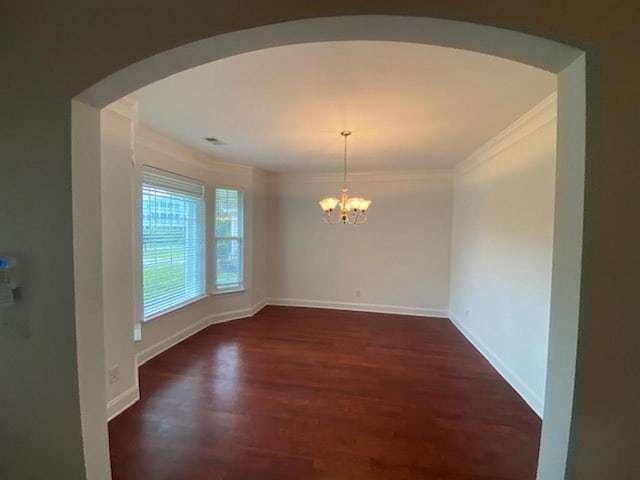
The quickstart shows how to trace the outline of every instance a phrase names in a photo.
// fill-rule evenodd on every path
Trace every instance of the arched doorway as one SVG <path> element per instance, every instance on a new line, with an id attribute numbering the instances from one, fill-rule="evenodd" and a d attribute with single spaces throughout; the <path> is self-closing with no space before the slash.
<path id="1" fill-rule="evenodd" d="M 142 86 L 188 68 L 247 51 L 289 44 L 337 40 L 381 40 L 420 43 L 464 49 L 500 56 L 543 68 L 558 74 L 558 146 L 551 320 L 547 387 L 538 478 L 554 478 L 566 468 L 574 387 L 582 249 L 582 225 L 585 153 L 585 73 L 583 53 L 571 47 L 517 32 L 461 22 L 428 18 L 385 16 L 354 16 L 300 20 L 244 30 L 204 39 L 151 57 L 113 74 L 89 88 L 75 99 L 73 113 L 73 133 L 74 205 L 81 205 L 74 217 L 74 239 L 91 229 L 99 203 L 92 192 L 99 192 L 99 142 L 98 113 L 100 108 Z M 99 393 L 104 387 L 104 364 L 97 353 L 103 340 L 101 318 L 95 311 L 90 315 L 92 305 L 101 303 L 101 286 L 94 273 L 101 271 L 99 232 L 95 243 L 89 237 L 75 243 L 78 351 L 83 432 L 88 475 L 98 476 L 108 468 L 104 425 L 107 419 L 99 414 L 103 401 Z"/>

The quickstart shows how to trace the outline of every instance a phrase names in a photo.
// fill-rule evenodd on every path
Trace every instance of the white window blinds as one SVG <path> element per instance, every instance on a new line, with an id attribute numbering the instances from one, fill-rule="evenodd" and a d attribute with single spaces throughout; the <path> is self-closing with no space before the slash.
<path id="1" fill-rule="evenodd" d="M 143 267 L 143 317 L 145 321 L 205 295 L 205 247 L 204 186 L 192 180 L 155 169 L 145 167 L 143 173 L 142 196 L 142 245 Z"/>
<path id="2" fill-rule="evenodd" d="M 215 205 L 215 290 L 239 289 L 243 287 L 243 205 L 242 190 L 230 188 L 216 188 Z"/>

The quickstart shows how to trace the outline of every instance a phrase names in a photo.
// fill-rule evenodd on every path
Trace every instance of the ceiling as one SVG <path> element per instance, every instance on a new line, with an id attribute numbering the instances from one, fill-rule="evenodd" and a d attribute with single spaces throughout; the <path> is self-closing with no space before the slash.
<path id="1" fill-rule="evenodd" d="M 221 161 L 257 166 L 270 171 L 286 173 L 338 172 L 342 169 L 343 139 L 338 132 L 349 129 L 349 172 L 451 168 L 555 90 L 556 75 L 527 65 L 496 57 L 457 49 L 396 42 L 340 41 L 283 46 L 241 54 L 188 70 L 154 83 L 133 93 L 139 104 L 139 117 L 142 124 L 209 154 Z M 210 145 L 202 137 L 216 137 L 222 145 Z"/>

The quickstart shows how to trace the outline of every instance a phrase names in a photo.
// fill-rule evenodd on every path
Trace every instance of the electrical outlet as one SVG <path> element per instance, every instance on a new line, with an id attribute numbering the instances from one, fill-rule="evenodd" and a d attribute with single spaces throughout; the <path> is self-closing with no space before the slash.
<path id="1" fill-rule="evenodd" d="M 356 290 L 355 294 L 357 298 L 358 297 L 361 297 L 361 292 L 360 290 Z"/>
<path id="2" fill-rule="evenodd" d="M 107 375 L 108 377 L 108 384 L 112 384 L 116 383 L 119 379 L 119 370 L 117 365 L 108 369 Z"/>

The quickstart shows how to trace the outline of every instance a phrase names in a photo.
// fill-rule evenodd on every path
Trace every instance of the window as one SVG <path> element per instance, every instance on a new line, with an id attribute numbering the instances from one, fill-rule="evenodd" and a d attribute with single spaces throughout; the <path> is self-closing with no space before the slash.
<path id="1" fill-rule="evenodd" d="M 143 268 L 143 317 L 145 321 L 205 295 L 205 273 L 204 265 L 205 251 L 204 186 L 192 180 L 155 169 L 145 167 L 143 174 L 142 193 L 142 246 Z"/>
<path id="2" fill-rule="evenodd" d="M 216 188 L 215 195 L 215 287 L 216 291 L 243 289 L 243 219 L 242 190 L 230 188 Z"/>

